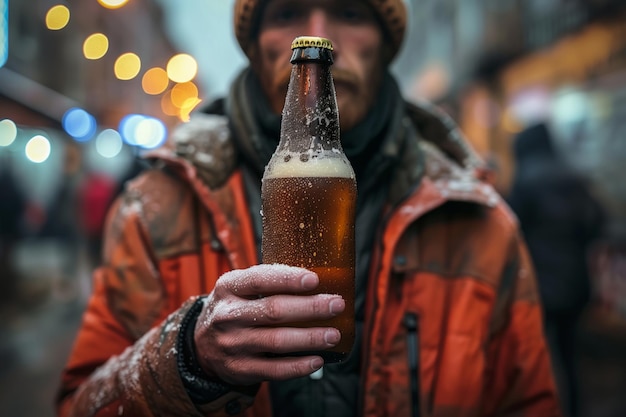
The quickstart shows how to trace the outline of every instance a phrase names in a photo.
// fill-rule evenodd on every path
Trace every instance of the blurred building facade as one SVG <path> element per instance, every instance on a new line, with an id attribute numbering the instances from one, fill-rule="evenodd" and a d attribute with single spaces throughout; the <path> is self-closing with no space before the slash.
<path id="1" fill-rule="evenodd" d="M 160 97 L 142 94 L 141 76 L 123 81 L 116 78 L 113 71 L 115 60 L 124 52 L 134 52 L 141 56 L 143 72 L 153 66 L 165 66 L 168 60 L 176 51 L 164 29 L 161 8 L 156 2 L 144 0 L 131 1 L 117 9 L 108 9 L 96 1 L 87 2 L 75 0 L 64 2 L 70 13 L 69 23 L 60 30 L 50 30 L 46 25 L 46 14 L 54 4 L 44 0 L 9 0 L 9 54 L 6 68 L 78 102 L 95 116 L 102 126 L 117 127 L 122 116 L 131 112 L 162 116 Z M 107 36 L 109 45 L 107 53 L 100 59 L 86 59 L 83 55 L 83 43 L 88 36 L 95 33 L 102 33 Z M 65 109 L 55 109 L 62 114 Z"/>
<path id="2" fill-rule="evenodd" d="M 3 24 L 8 33 L 8 54 L 6 62 L 0 66 L 0 171 L 10 171 L 10 176 L 27 200 L 24 213 L 18 225 L 21 238 L 12 256 L 15 269 L 20 272 L 21 288 L 45 288 L 50 292 L 63 281 L 71 281 L 67 285 L 76 285 L 81 252 L 79 245 L 89 239 L 81 223 L 94 223 L 89 213 L 102 212 L 104 207 L 94 209 L 94 192 L 90 184 L 103 185 L 99 204 L 108 204 L 103 191 L 112 194 L 135 170 L 135 161 L 143 148 L 122 138 L 120 124 L 125 117 L 136 114 L 160 120 L 164 137 L 169 128 L 181 120 L 181 112 L 171 102 L 171 92 L 178 84 L 168 79 L 161 93 L 146 93 L 145 75 L 150 69 L 159 68 L 164 73 L 169 60 L 179 52 L 172 43 L 164 27 L 162 8 L 157 2 L 146 0 L 119 2 L 70 0 L 61 4 L 43 0 L 4 0 L 5 4 Z M 121 54 L 135 53 L 141 61 L 137 75 L 128 79 L 119 79 L 116 73 L 116 63 Z M 86 59 L 86 39 L 96 33 L 105 34 L 107 41 L 105 53 L 97 59 Z M 68 123 L 68 113 L 78 109 L 92 123 L 82 136 L 73 135 Z M 51 14 L 55 7 L 64 7 L 67 15 L 65 24 L 51 27 Z M 123 6 L 118 8 L 104 7 L 116 3 Z M 14 302 L 24 301 L 17 297 Z"/>
<path id="3" fill-rule="evenodd" d="M 110 2 L 124 5 L 116 9 L 104 7 L 108 2 L 70 0 L 62 4 L 68 11 L 68 23 L 55 31 L 49 28 L 48 16 L 56 4 L 43 0 L 8 0 L 8 60 L 0 70 L 0 119 L 14 127 L 14 139 L 6 139 L 7 129 L 2 130 L 6 140 L 0 142 L 0 151 L 13 160 L 13 166 L 19 181 L 36 203 L 44 207 L 51 203 L 53 191 L 60 186 L 67 154 L 77 150 L 77 173 L 98 171 L 120 181 L 130 168 L 138 149 L 133 144 L 123 143 L 116 152 L 100 152 L 112 139 L 95 140 L 105 129 L 119 130 L 121 119 L 130 114 L 140 114 L 160 119 L 167 128 L 179 121 L 179 114 L 172 112 L 168 114 L 163 111 L 163 98 L 176 84 L 170 81 L 162 94 L 147 94 L 143 89 L 143 77 L 150 68 L 165 68 L 169 59 L 177 53 L 164 28 L 161 6 L 157 3 L 147 0 L 137 0 L 129 2 Z M 94 117 L 95 125 L 86 137 L 72 138 L 63 124 L 63 119 L 69 109 L 79 109 Z M 135 53 L 141 60 L 141 68 L 137 76 L 130 79 L 117 79 L 114 69 L 118 56 L 130 52 Z M 34 135 L 40 135 L 49 141 L 49 156 L 35 164 L 23 155 L 28 142 Z M 104 34 L 107 39 L 106 53 L 98 59 L 86 59 L 84 50 L 86 38 L 96 33 Z"/>

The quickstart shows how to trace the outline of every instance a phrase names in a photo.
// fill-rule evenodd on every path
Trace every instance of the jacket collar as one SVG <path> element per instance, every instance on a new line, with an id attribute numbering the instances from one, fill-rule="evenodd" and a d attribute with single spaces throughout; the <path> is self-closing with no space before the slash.
<path id="1" fill-rule="evenodd" d="M 480 167 L 459 165 L 450 160 L 441 150 L 428 141 L 421 141 L 420 146 L 425 156 L 425 177 L 431 180 L 441 198 L 447 201 L 457 201 L 472 202 L 490 207 L 496 206 L 500 200 L 499 196 L 492 186 L 482 180 Z"/>
<path id="2" fill-rule="evenodd" d="M 458 201 L 471 202 L 491 207 L 495 206 L 500 200 L 499 196 L 490 184 L 485 181 L 487 172 L 484 163 L 476 153 L 451 119 L 432 105 L 422 103 L 407 105 L 406 118 L 404 122 L 405 128 L 410 131 L 410 139 L 402 152 L 402 159 L 394 182 L 396 189 L 391 191 L 391 205 L 396 206 L 405 201 L 428 180 L 442 203 L 446 201 Z M 431 197 L 435 197 L 433 193 L 428 193 Z"/>
<path id="3" fill-rule="evenodd" d="M 432 189 L 425 193 L 428 197 L 428 205 L 420 204 L 421 207 L 431 206 L 435 207 L 449 201 L 464 201 L 494 207 L 501 199 L 491 186 L 483 180 L 485 169 L 481 160 L 463 137 L 459 130 L 449 117 L 433 106 L 426 104 L 415 105 L 407 103 L 404 117 L 400 117 L 401 129 L 407 132 L 408 138 L 403 142 L 402 149 L 397 149 L 389 152 L 401 154 L 401 158 L 390 192 L 390 202 L 392 207 L 404 206 L 414 200 L 411 196 L 424 186 Z M 188 155 L 181 152 L 179 141 L 175 131 L 174 138 L 177 153 L 167 147 L 150 153 L 146 157 L 164 160 L 168 166 L 176 166 L 178 172 L 192 183 L 197 192 L 212 194 L 225 184 L 224 175 L 230 175 L 222 169 L 200 166 L 193 156 L 193 152 Z M 214 163 L 223 163 L 222 159 L 234 160 L 234 153 L 229 150 L 232 140 L 231 134 L 225 129 L 217 134 L 207 134 L 193 139 L 201 141 L 203 146 L 192 141 L 194 150 L 201 149 L 203 154 L 213 154 L 213 151 L 229 156 L 225 158 L 213 158 Z M 201 172 L 220 173 L 220 178 L 213 183 Z M 409 207 L 404 208 L 416 215 L 423 214 L 422 210 L 414 210 Z M 235 164 L 229 163 L 229 172 L 233 172 Z M 225 120 L 224 116 L 207 116 L 219 119 Z M 224 127 L 226 121 L 220 121 L 220 130 Z"/>

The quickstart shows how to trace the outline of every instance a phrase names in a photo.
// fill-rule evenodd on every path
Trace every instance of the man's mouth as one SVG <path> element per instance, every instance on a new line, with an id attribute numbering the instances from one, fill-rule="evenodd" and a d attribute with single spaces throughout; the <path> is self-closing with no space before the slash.
<path id="1" fill-rule="evenodd" d="M 337 91 L 346 91 L 354 93 L 358 92 L 358 78 L 352 73 L 348 71 L 339 69 L 336 69 L 332 71 L 335 87 Z"/>

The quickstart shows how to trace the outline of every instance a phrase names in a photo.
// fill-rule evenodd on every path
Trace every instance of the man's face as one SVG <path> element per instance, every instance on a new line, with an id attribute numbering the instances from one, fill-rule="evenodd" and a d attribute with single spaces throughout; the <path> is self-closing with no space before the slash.
<path id="1" fill-rule="evenodd" d="M 259 77 L 274 112 L 280 113 L 283 107 L 291 70 L 291 43 L 297 36 L 316 36 L 331 39 L 334 49 L 334 63 L 332 69 L 337 95 L 341 128 L 346 131 L 355 126 L 366 114 L 376 96 L 379 87 L 384 65 L 382 52 L 383 42 L 382 31 L 370 6 L 362 0 L 272 0 L 266 6 L 261 17 L 257 49 L 254 53 L 253 66 Z"/>

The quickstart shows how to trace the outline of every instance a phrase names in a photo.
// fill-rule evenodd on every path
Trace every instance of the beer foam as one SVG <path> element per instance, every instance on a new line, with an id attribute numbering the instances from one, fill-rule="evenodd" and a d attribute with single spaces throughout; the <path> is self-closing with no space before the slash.
<path id="1" fill-rule="evenodd" d="M 282 152 L 273 156 L 265 172 L 265 178 L 304 177 L 324 177 L 347 178 L 354 178 L 354 171 L 347 160 L 339 155 L 334 155 L 310 158 L 305 161 L 301 161 L 299 153 L 287 152 Z"/>

